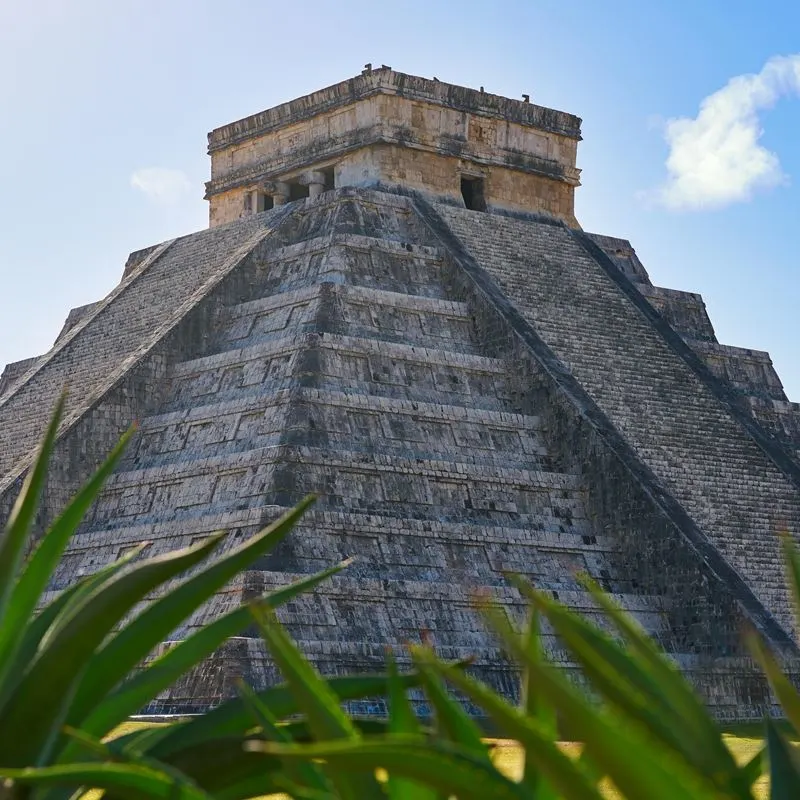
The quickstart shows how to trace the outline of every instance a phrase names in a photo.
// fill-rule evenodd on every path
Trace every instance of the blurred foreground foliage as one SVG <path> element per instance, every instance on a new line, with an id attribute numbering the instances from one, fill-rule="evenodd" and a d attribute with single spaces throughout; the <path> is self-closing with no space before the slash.
<path id="1" fill-rule="evenodd" d="M 612 636 L 513 575 L 509 578 L 530 604 L 526 630 L 517 631 L 501 608 L 485 598 L 478 601 L 482 615 L 522 675 L 522 702 L 516 706 L 471 676 L 463 664 L 444 663 L 429 646 L 409 646 L 413 672 L 400 675 L 390 654 L 385 673 L 325 679 L 315 671 L 277 621 L 274 609 L 345 567 L 346 562 L 272 592 L 220 616 L 156 657 L 151 656 L 168 635 L 236 575 L 284 539 L 313 500 L 307 499 L 243 544 L 221 552 L 222 533 L 182 550 L 145 558 L 144 545 L 51 598 L 46 590 L 68 542 L 115 467 L 132 433 L 128 434 L 36 543 L 32 532 L 64 402 L 59 403 L 0 541 L 0 798 L 70 798 L 101 789 L 109 798 L 247 798 L 279 793 L 298 800 L 442 800 L 452 797 L 479 800 L 599 800 L 610 783 L 618 796 L 635 800 L 754 800 L 754 783 L 768 771 L 772 799 L 800 798 L 800 765 L 783 729 L 766 718 L 763 748 L 744 764 L 737 764 L 718 726 L 672 662 L 639 627 L 587 578 L 583 583 L 610 622 Z M 243 684 L 237 697 L 202 715 L 109 738 L 119 725 L 255 622 L 286 683 L 258 692 Z M 800 696 L 761 639 L 753 632 L 746 637 L 787 717 L 790 734 L 800 735 Z M 464 697 L 488 719 L 496 736 L 518 741 L 523 765 L 518 781 L 496 768 L 481 728 L 454 695 Z M 540 639 L 540 624 L 545 618 L 583 673 L 588 688 L 577 687 L 547 656 Z M 386 696 L 391 713 L 386 720 L 352 718 L 342 710 L 345 701 Z M 800 558 L 787 536 L 784 546 L 791 588 L 800 600 Z M 418 719 L 407 690 L 422 690 L 433 713 L 432 719 Z M 582 743 L 578 755 L 559 746 L 557 721 Z"/>

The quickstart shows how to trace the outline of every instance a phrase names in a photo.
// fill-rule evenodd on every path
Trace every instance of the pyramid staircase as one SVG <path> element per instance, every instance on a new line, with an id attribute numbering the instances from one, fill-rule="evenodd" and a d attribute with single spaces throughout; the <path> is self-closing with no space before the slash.
<path id="1" fill-rule="evenodd" d="M 304 204 L 277 227 L 271 246 L 255 257 L 240 295 L 218 304 L 203 331 L 201 351 L 168 364 L 161 400 L 142 419 L 135 443 L 67 552 L 51 589 L 56 592 L 82 573 L 99 568 L 141 541 L 153 541 L 149 554 L 185 546 L 220 528 L 229 531 L 225 547 L 237 543 L 312 491 L 321 499 L 285 542 L 238 578 L 172 636 L 177 639 L 241 601 L 353 555 L 358 559 L 346 571 L 279 610 L 279 617 L 320 671 L 330 675 L 382 667 L 387 646 L 399 647 L 426 632 L 444 658 L 476 657 L 475 671 L 501 691 L 514 696 L 518 681 L 472 607 L 473 594 L 490 592 L 518 619 L 525 612 L 519 596 L 507 586 L 504 571 L 520 573 L 570 606 L 592 616 L 593 604 L 575 579 L 578 571 L 590 574 L 683 664 L 720 716 L 742 716 L 742 707 L 756 714 L 768 699 L 739 646 L 736 602 L 685 555 L 681 563 L 673 536 L 645 546 L 639 539 L 649 520 L 629 476 L 613 473 L 620 502 L 614 509 L 598 509 L 597 495 L 609 492 L 558 437 L 585 435 L 574 410 L 554 418 L 554 405 L 535 366 L 515 349 L 508 326 L 494 316 L 490 325 L 450 254 L 422 222 L 408 198 L 376 193 L 339 191 Z M 278 678 L 257 637 L 234 640 L 191 678 L 164 695 L 150 711 L 192 711 L 220 701 L 239 675 L 259 686 Z M 547 635 L 552 657 L 573 668 L 554 637 Z M 352 710 L 381 714 L 381 704 L 366 702 Z M 671 575 L 667 562 L 681 566 Z"/>

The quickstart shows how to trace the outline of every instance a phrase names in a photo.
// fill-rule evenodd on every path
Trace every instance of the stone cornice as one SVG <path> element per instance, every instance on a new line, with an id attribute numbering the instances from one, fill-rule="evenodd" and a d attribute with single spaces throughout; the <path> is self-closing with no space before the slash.
<path id="1" fill-rule="evenodd" d="M 207 182 L 205 199 L 222 192 L 263 181 L 276 180 L 297 169 L 307 168 L 310 163 L 320 164 L 326 160 L 337 158 L 361 148 L 384 144 L 394 144 L 409 148 L 463 159 L 477 164 L 499 166 L 545 177 L 575 186 L 580 186 L 580 169 L 518 151 L 505 149 L 494 149 L 489 153 L 475 153 L 468 142 L 453 138 L 440 141 L 439 146 L 433 146 L 416 140 L 412 131 L 395 129 L 388 129 L 384 126 L 373 126 L 369 129 L 352 131 L 345 135 L 328 141 L 323 149 L 317 144 L 293 150 L 282 158 L 271 155 L 256 163 L 247 164 L 238 169 L 224 174 Z"/>
<path id="2" fill-rule="evenodd" d="M 368 72 L 213 130 L 208 135 L 210 153 L 277 129 L 356 102 L 377 94 L 396 95 L 470 113 L 504 120 L 558 134 L 576 140 L 581 140 L 581 119 L 568 113 L 468 88 L 385 69 Z"/>

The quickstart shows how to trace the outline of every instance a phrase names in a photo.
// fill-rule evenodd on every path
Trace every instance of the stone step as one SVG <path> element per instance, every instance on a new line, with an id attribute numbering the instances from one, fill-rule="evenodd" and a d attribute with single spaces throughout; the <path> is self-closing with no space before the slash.
<path id="1" fill-rule="evenodd" d="M 535 416 L 360 395 L 306 388 L 297 390 L 283 389 L 273 393 L 199 405 L 182 411 L 155 415 L 145 419 L 122 467 L 127 469 L 159 466 L 216 455 L 243 453 L 250 449 L 290 444 L 414 456 L 429 459 L 435 458 L 494 467 L 509 466 L 553 470 L 540 437 L 540 422 Z"/>
<path id="2" fill-rule="evenodd" d="M 311 573 L 354 554 L 348 545 L 349 537 L 355 536 L 361 542 L 376 540 L 369 548 L 379 547 L 381 538 L 409 544 L 406 552 L 415 564 L 425 554 L 426 559 L 432 558 L 432 547 L 452 542 L 469 546 L 474 544 L 533 547 L 549 552 L 582 553 L 598 558 L 616 551 L 612 532 L 581 533 L 574 527 L 562 531 L 563 524 L 533 526 L 525 516 L 506 525 L 466 520 L 462 522 L 425 520 L 311 508 L 300 521 L 292 536 L 302 542 L 302 572 Z M 169 519 L 142 522 L 134 518 L 112 528 L 80 529 L 71 540 L 71 551 L 88 554 L 109 544 L 117 549 L 127 549 L 144 541 L 153 541 L 153 552 L 186 546 L 216 531 L 229 531 L 233 541 L 270 523 L 286 510 L 283 506 L 261 504 L 242 509 L 215 511 L 183 520 Z M 395 545 L 395 559 L 401 552 Z"/>
<path id="3" fill-rule="evenodd" d="M 372 395 L 449 405 L 461 405 L 490 410 L 509 411 L 508 402 L 512 397 L 507 365 L 503 360 L 475 355 L 334 334 L 296 334 L 275 340 L 186 361 L 175 366 L 171 374 L 172 388 L 171 397 L 162 408 L 163 412 L 183 410 L 199 402 L 230 400 L 274 392 L 301 385 L 358 395 Z"/>
<path id="4" fill-rule="evenodd" d="M 217 352 L 274 340 L 295 331 L 343 333 L 348 335 L 460 352 L 477 352 L 472 336 L 471 321 L 466 304 L 358 286 L 342 286 L 325 281 L 305 288 L 276 294 L 230 307 L 221 313 L 219 323 L 223 330 L 214 345 Z"/>
<path id="5" fill-rule="evenodd" d="M 156 522 L 172 523 L 177 530 L 194 520 L 220 514 L 262 507 L 267 503 L 293 504 L 309 492 L 321 493 L 320 507 L 344 512 L 460 522 L 475 519 L 488 526 L 528 527 L 534 531 L 573 532 L 592 541 L 593 527 L 585 515 L 579 476 L 513 469 L 496 469 L 490 472 L 480 466 L 344 452 L 333 454 L 321 449 L 283 447 L 252 451 L 243 456 L 210 458 L 171 467 L 131 470 L 115 475 L 91 512 L 85 530 L 128 528 L 135 518 L 145 530 Z"/>
<path id="6" fill-rule="evenodd" d="M 778 531 L 785 530 L 800 537 L 800 499 L 797 470 L 755 429 L 746 426 L 747 418 L 684 349 L 680 339 L 662 321 L 648 316 L 646 303 L 630 290 L 578 233 L 537 222 L 470 214 L 442 205 L 436 209 L 466 252 L 471 254 L 557 359 L 565 365 L 579 387 L 583 403 L 593 402 L 630 449 L 627 458 L 640 460 L 697 528 L 685 525 L 685 536 L 695 536 L 698 528 L 720 555 L 719 573 L 742 579 L 736 590 L 760 602 L 787 632 L 794 630 L 794 615 L 783 577 Z M 672 522 L 684 526 L 676 513 Z"/>
<path id="7" fill-rule="evenodd" d="M 352 284 L 425 297 L 446 298 L 446 284 L 443 280 L 443 260 L 440 250 L 426 246 L 394 242 L 384 238 L 349 234 L 335 234 L 314 238 L 273 250 L 260 263 L 260 277 L 258 290 L 262 296 L 300 289 L 324 281 L 340 284 Z"/>
<path id="8" fill-rule="evenodd" d="M 528 606 L 517 592 L 503 585 L 486 585 L 466 581 L 396 579 L 390 576 L 380 579 L 351 576 L 349 569 L 320 585 L 313 593 L 300 595 L 278 609 L 279 619 L 300 644 L 308 640 L 342 642 L 376 641 L 397 647 L 406 641 L 419 640 L 421 631 L 429 631 L 440 645 L 471 646 L 477 652 L 495 650 L 496 643 L 476 605 L 476 596 L 485 596 L 486 590 L 503 607 L 515 623 L 523 623 Z M 636 619 L 650 634 L 664 634 L 668 624 L 666 620 L 670 607 L 664 598 L 640 594 L 615 593 L 611 596 L 617 604 Z M 560 602 L 605 629 L 610 629 L 610 624 L 585 591 L 563 590 L 554 592 Z M 241 589 L 249 597 L 259 596 L 285 585 L 297 577 L 286 573 L 248 573 Z M 220 614 L 223 609 L 206 609 L 175 632 L 182 638 L 190 634 L 204 622 L 206 615 Z M 546 621 L 542 630 L 547 643 L 555 645 L 557 641 Z"/>
<path id="9" fill-rule="evenodd" d="M 326 406 L 380 411 L 385 414 L 396 414 L 457 424 L 476 425 L 489 425 L 493 427 L 537 431 L 541 430 L 541 420 L 539 416 L 472 408 L 465 406 L 420 402 L 397 398 L 385 398 L 304 387 L 290 391 L 284 390 L 268 397 L 248 397 L 241 400 L 229 400 L 199 404 L 184 410 L 153 414 L 146 417 L 139 423 L 139 431 L 147 434 L 180 425 L 189 426 L 220 418 L 228 418 L 238 414 L 247 414 L 283 402 L 285 398 L 294 397 L 299 401 Z"/>
<path id="10" fill-rule="evenodd" d="M 106 493 L 114 493 L 128 488 L 176 485 L 180 482 L 204 477 L 213 480 L 225 475 L 248 475 L 248 480 L 266 465 L 295 463 L 327 469 L 345 469 L 363 474 L 366 480 L 367 474 L 402 475 L 410 479 L 419 478 L 440 479 L 446 481 L 469 481 L 497 486 L 510 486 L 569 493 L 583 491 L 579 476 L 571 474 L 505 467 L 497 467 L 488 472 L 483 466 L 440 459 L 426 459 L 389 454 L 356 452 L 346 450 L 334 451 L 323 448 L 300 446 L 281 446 L 277 447 L 256 448 L 240 453 L 217 455 L 191 460 L 182 460 L 167 466 L 145 467 L 117 472 L 106 482 Z M 246 490 L 242 496 L 249 496 L 252 487 L 240 487 Z"/>

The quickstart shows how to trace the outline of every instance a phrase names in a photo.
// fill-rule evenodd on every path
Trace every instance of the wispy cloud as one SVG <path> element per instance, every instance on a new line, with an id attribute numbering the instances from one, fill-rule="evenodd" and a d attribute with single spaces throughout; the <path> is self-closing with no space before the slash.
<path id="1" fill-rule="evenodd" d="M 668 178 L 650 196 L 662 205 L 674 210 L 696 210 L 717 208 L 750 199 L 756 190 L 772 188 L 787 181 L 777 156 L 758 143 L 763 132 L 758 113 L 772 107 L 781 97 L 800 92 L 800 54 L 770 58 L 758 74 L 747 74 L 734 77 L 722 88 L 704 99 L 695 118 L 677 118 L 668 120 L 664 126 L 664 135 L 670 149 L 666 163 Z"/>
<path id="2" fill-rule="evenodd" d="M 192 189 L 192 185 L 187 175 L 181 170 L 157 167 L 149 167 L 136 170 L 131 176 L 130 180 L 131 186 L 141 191 L 154 203 L 163 207 L 173 207 L 181 203 L 190 193 Z"/>

